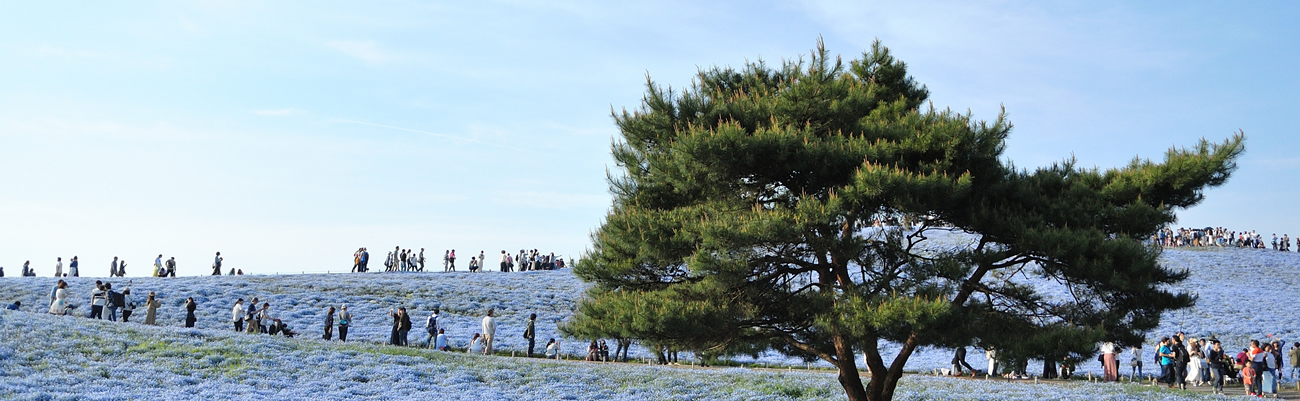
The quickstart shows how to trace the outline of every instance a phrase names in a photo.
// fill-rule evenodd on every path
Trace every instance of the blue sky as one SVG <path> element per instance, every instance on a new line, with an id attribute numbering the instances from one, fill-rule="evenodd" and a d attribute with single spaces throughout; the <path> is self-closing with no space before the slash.
<path id="1" fill-rule="evenodd" d="M 1290 3 L 1011 3 L 997 2 L 626 2 L 225 2 L 87 3 L 0 2 L 0 267 L 15 275 L 25 260 L 49 276 L 56 257 L 80 256 L 83 274 L 103 276 L 113 255 L 129 261 L 129 275 L 143 275 L 157 253 L 177 257 L 182 274 L 207 274 L 213 252 L 222 251 L 227 264 L 254 273 L 344 270 L 357 246 L 368 246 L 378 259 L 395 246 L 427 249 L 426 257 L 457 248 L 462 267 L 472 253 L 536 248 L 567 256 L 579 255 L 610 203 L 605 180 L 610 142 L 618 135 L 609 112 L 639 106 L 647 73 L 659 84 L 685 87 L 698 68 L 805 57 L 820 35 L 831 52 L 853 59 L 879 37 L 931 91 L 933 104 L 990 119 L 1004 106 L 1014 127 L 1006 158 L 1028 169 L 1074 156 L 1084 166 L 1117 167 L 1137 156 L 1159 159 L 1166 149 L 1245 131 L 1248 149 L 1235 176 L 1199 206 L 1181 213 L 1181 224 L 1300 234 L 1294 176 L 1300 176 L 1300 137 L 1292 120 L 1300 113 L 1300 8 Z"/>

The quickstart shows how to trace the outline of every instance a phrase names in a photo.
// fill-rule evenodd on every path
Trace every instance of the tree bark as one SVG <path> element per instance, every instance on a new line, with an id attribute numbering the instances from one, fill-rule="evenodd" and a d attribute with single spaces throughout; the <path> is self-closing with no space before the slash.
<path id="1" fill-rule="evenodd" d="M 838 381 L 844 389 L 849 401 L 868 401 L 873 400 L 868 397 L 861 380 L 852 349 L 846 342 L 843 336 L 837 333 L 833 337 L 833 342 L 836 354 L 836 365 L 838 369 Z"/>

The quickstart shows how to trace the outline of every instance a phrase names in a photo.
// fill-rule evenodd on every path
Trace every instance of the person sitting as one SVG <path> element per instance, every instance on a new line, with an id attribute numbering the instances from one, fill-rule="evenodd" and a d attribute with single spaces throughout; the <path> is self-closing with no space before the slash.
<path id="1" fill-rule="evenodd" d="M 14 311 L 18 311 L 21 305 L 21 301 L 15 301 L 14 303 L 7 306 L 6 309 Z"/>
<path id="2" fill-rule="evenodd" d="M 586 361 L 599 361 L 599 348 L 598 344 L 596 340 L 592 340 L 589 345 L 587 352 Z"/>
<path id="3" fill-rule="evenodd" d="M 605 340 L 599 340 L 599 357 L 601 361 L 608 362 L 609 360 L 609 350 L 607 344 Z"/>
<path id="4" fill-rule="evenodd" d="M 269 334 L 272 335 L 281 334 L 286 337 L 291 338 L 298 333 L 293 332 L 289 326 L 279 319 L 277 318 L 273 320 L 273 324 L 269 328 Z"/>
<path id="5" fill-rule="evenodd" d="M 546 345 L 544 354 L 546 358 L 555 358 L 558 353 L 558 346 L 554 338 L 551 338 Z"/>
<path id="6" fill-rule="evenodd" d="M 438 332 L 434 342 L 435 349 L 443 351 L 449 351 L 448 341 L 444 329 L 440 328 L 439 327 Z"/>

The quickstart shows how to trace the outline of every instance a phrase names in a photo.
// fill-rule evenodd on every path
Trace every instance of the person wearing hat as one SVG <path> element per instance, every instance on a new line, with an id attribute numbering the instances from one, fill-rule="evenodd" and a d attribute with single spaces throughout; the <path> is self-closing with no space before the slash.
<path id="1" fill-rule="evenodd" d="M 351 315 L 346 304 L 343 304 L 340 309 L 338 318 L 339 340 L 342 341 L 346 341 L 346 339 L 351 318 Z"/>

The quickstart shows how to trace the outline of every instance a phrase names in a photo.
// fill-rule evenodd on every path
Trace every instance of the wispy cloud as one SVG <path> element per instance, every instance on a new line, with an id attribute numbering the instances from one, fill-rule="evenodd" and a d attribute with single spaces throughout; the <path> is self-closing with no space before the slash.
<path id="1" fill-rule="evenodd" d="M 392 61 L 398 58 L 394 55 L 379 49 L 377 45 L 374 41 L 330 41 L 327 45 L 346 54 L 363 60 L 367 62 L 377 64 Z"/>
<path id="2" fill-rule="evenodd" d="M 337 123 L 347 123 L 364 125 L 395 130 L 422 134 L 451 139 L 462 142 L 475 143 L 528 153 L 535 153 L 526 149 L 517 148 L 492 142 L 485 141 L 473 138 L 439 133 L 408 128 L 379 124 L 352 120 L 340 119 L 331 119 L 326 122 Z"/>
<path id="3" fill-rule="evenodd" d="M 290 115 L 299 114 L 303 112 L 297 109 L 291 108 L 285 108 L 287 109 L 269 110 L 255 110 L 251 112 L 254 114 L 264 116 L 286 116 Z"/>

